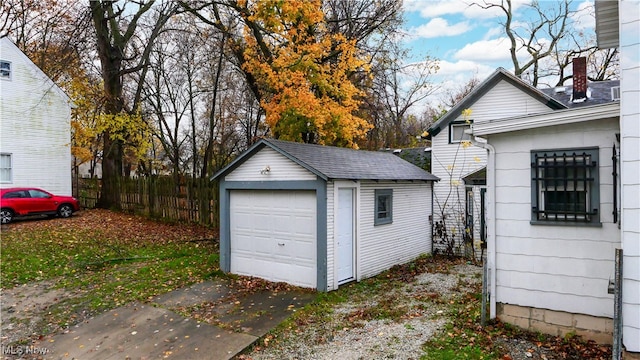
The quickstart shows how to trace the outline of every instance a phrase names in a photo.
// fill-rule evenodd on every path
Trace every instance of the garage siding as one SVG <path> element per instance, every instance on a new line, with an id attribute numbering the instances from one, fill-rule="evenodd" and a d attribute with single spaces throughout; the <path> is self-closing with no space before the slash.
<path id="1" fill-rule="evenodd" d="M 237 168 L 225 177 L 224 181 L 280 181 L 303 180 L 316 180 L 317 176 L 278 152 L 268 147 L 265 147 L 249 158 Z M 268 165 L 269 171 L 264 173 L 262 172 Z"/>
<path id="2" fill-rule="evenodd" d="M 431 213 L 432 189 L 432 183 L 394 182 L 381 182 L 364 181 L 361 183 L 360 230 L 358 253 L 358 280 L 375 275 L 397 264 L 405 263 L 414 259 L 419 255 L 431 252 L 431 226 L 429 217 Z M 375 189 L 393 189 L 393 222 L 389 224 L 374 226 Z"/>

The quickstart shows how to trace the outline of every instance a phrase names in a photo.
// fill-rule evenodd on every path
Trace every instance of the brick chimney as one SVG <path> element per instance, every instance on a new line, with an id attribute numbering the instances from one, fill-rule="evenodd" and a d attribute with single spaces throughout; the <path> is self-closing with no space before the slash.
<path id="1" fill-rule="evenodd" d="M 587 82 L 586 61 L 586 57 L 578 57 L 573 59 L 573 91 L 572 102 L 581 102 L 587 99 Z"/>

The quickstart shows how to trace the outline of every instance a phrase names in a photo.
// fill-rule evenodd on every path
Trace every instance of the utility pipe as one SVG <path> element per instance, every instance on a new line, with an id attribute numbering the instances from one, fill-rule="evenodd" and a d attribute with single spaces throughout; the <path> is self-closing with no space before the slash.
<path id="1" fill-rule="evenodd" d="M 490 319 L 496 318 L 496 230 L 495 195 L 496 194 L 495 185 L 495 148 L 484 138 L 472 136 L 472 143 L 473 145 L 487 150 L 488 154 L 487 173 L 487 187 L 488 199 L 485 199 L 488 209 L 487 210 L 488 217 L 487 222 L 487 254 L 488 270 L 490 285 L 489 295 L 490 303 Z"/>

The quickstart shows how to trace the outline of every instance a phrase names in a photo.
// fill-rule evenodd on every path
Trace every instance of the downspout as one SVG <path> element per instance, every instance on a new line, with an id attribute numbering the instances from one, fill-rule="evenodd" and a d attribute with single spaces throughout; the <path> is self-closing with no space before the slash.
<path id="1" fill-rule="evenodd" d="M 435 181 L 431 181 L 430 183 L 431 189 L 431 213 L 430 211 L 431 217 L 430 221 L 431 239 L 431 243 L 430 254 L 433 255 L 434 247 L 433 239 L 434 227 L 434 189 Z"/>
<path id="2" fill-rule="evenodd" d="M 488 218 L 487 221 L 487 263 L 490 286 L 489 294 L 490 304 L 490 319 L 496 318 L 496 234 L 495 193 L 495 149 L 485 138 L 476 137 L 472 135 L 472 145 L 485 149 L 488 153 L 487 176 L 487 197 L 486 201 Z"/>

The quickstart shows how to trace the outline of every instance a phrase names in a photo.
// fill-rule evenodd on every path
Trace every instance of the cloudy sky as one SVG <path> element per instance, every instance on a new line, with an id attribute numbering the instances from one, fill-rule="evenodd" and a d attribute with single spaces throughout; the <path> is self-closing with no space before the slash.
<path id="1" fill-rule="evenodd" d="M 408 35 L 407 46 L 412 49 L 412 61 L 418 61 L 426 55 L 440 59 L 440 70 L 435 80 L 447 84 L 464 84 L 475 74 L 481 81 L 501 66 L 508 70 L 513 71 L 509 53 L 509 43 L 500 24 L 504 19 L 504 14 L 496 9 L 489 10 L 467 5 L 474 0 L 404 0 L 405 17 L 407 21 L 405 30 Z M 574 17 L 576 30 L 590 32 L 594 32 L 595 22 L 593 15 L 593 0 L 574 0 L 572 10 L 580 10 Z M 516 24 L 523 24 L 532 19 L 531 9 L 524 5 L 525 0 L 513 0 L 515 9 L 514 16 Z M 551 8 L 558 6 L 558 0 L 540 0 L 542 7 Z"/>

